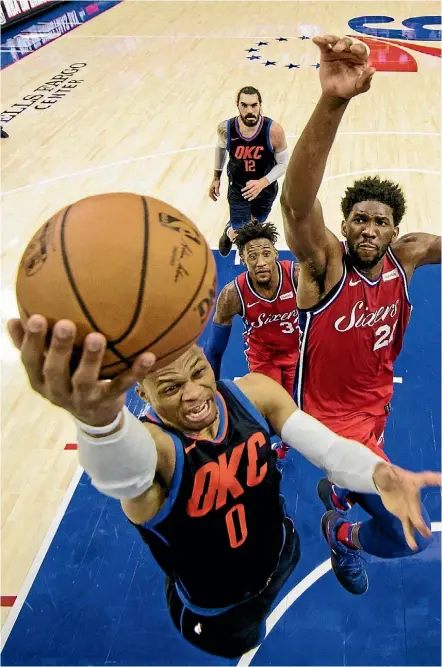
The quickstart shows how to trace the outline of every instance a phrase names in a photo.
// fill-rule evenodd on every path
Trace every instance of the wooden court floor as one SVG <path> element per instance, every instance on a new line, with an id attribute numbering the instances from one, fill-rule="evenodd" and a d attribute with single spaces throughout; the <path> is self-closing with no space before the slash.
<path id="1" fill-rule="evenodd" d="M 221 198 L 216 204 L 207 197 L 213 166 L 213 148 L 218 122 L 235 114 L 234 95 L 242 85 L 255 85 L 262 93 L 265 113 L 283 125 L 291 149 L 311 112 L 319 94 L 317 52 L 309 37 L 320 33 L 359 34 L 348 25 L 355 16 L 394 16 L 389 27 L 400 29 L 403 21 L 411 17 L 440 15 L 438 2 L 184 2 L 126 1 L 2 71 L 1 102 L 5 111 L 73 65 L 77 72 L 69 78 L 76 82 L 65 96 L 39 110 L 32 105 L 6 125 L 11 138 L 1 144 L 2 235 L 1 311 L 3 320 L 15 315 L 14 278 L 20 256 L 33 231 L 58 209 L 82 197 L 110 191 L 134 191 L 165 199 L 188 215 L 201 227 L 213 248 L 228 217 L 225 178 Z M 376 73 L 371 92 L 352 102 L 334 146 L 320 194 L 328 225 L 337 233 L 340 223 L 339 201 L 346 186 L 360 175 L 377 173 L 400 182 L 405 187 L 409 206 L 400 232 L 423 231 L 440 233 L 441 153 L 440 57 L 419 51 L 403 49 L 414 57 L 418 71 L 384 71 Z M 73 442 L 74 430 L 67 416 L 30 392 L 17 354 L 1 329 L 2 377 L 2 595 L 17 596 L 77 470 L 76 451 L 65 450 L 65 444 Z M 441 43 L 427 37 L 412 44 L 437 49 Z M 271 218 L 282 230 L 280 207 L 276 205 Z M 257 52 L 247 52 L 261 41 L 268 43 Z M 248 59 L 249 53 L 261 53 L 259 60 Z M 2 624 L 10 610 L 2 607 Z M 300 64 L 289 70 L 288 63 Z"/>

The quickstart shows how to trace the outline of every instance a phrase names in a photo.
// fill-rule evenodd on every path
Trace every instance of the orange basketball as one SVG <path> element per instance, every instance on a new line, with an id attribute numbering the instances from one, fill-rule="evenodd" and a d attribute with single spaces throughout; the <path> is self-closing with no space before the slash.
<path id="1" fill-rule="evenodd" d="M 171 362 L 189 348 L 202 332 L 212 311 L 216 294 L 216 269 L 213 255 L 200 231 L 186 216 L 163 201 L 128 193 L 115 193 L 88 197 L 65 208 L 48 220 L 32 238 L 22 257 L 17 276 L 16 291 L 20 315 L 24 323 L 31 314 L 41 314 L 47 318 L 50 326 L 60 319 L 71 319 L 77 326 L 76 345 L 80 346 L 86 335 L 94 330 L 103 333 L 108 342 L 103 364 L 102 377 L 111 378 L 128 368 L 140 352 L 151 351 L 157 356 L 156 369 Z M 78 346 L 73 356 L 77 362 L 81 350 Z"/>

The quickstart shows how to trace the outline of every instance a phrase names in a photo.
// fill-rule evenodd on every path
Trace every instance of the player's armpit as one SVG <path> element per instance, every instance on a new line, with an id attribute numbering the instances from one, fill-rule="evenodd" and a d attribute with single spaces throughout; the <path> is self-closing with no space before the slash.
<path id="1" fill-rule="evenodd" d="M 408 278 L 410 278 L 415 268 L 429 264 L 441 264 L 441 236 L 427 233 L 410 233 L 399 238 L 392 246 L 392 250 L 406 271 Z"/>
<path id="2" fill-rule="evenodd" d="M 217 324 L 227 326 L 231 325 L 234 315 L 241 315 L 242 311 L 242 307 L 234 281 L 230 281 L 221 291 L 218 297 L 213 321 Z"/>

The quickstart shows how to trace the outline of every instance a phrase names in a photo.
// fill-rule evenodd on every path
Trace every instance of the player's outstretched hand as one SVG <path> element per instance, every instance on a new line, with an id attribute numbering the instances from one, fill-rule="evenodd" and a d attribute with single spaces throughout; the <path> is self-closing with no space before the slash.
<path id="1" fill-rule="evenodd" d="M 368 64 L 369 49 L 364 43 L 356 39 L 348 37 L 339 37 L 334 35 L 316 36 L 312 41 L 320 48 L 320 67 L 319 71 L 321 86 L 324 93 L 334 97 L 349 99 L 369 90 L 373 76 L 376 70 Z"/>
<path id="2" fill-rule="evenodd" d="M 420 473 L 413 473 L 396 466 L 380 463 L 375 469 L 373 479 L 378 489 L 383 503 L 387 510 L 399 518 L 402 523 L 405 536 L 408 546 L 413 550 L 417 549 L 414 533 L 414 529 L 425 537 L 429 537 L 431 533 L 422 516 L 422 510 L 420 498 L 420 490 L 428 486 L 441 486 L 441 473 L 425 471 Z"/>
<path id="3" fill-rule="evenodd" d="M 35 391 L 54 404 L 65 409 L 78 419 L 91 426 L 104 426 L 112 423 L 124 405 L 126 391 L 136 382 L 142 380 L 152 367 L 157 358 L 151 353 L 144 353 L 135 360 L 132 367 L 111 381 L 99 379 L 101 366 L 106 346 L 106 339 L 101 333 L 92 333 L 87 336 L 84 342 L 81 359 L 75 371 L 71 375 L 70 362 L 73 351 L 76 332 L 75 324 L 68 320 L 59 320 L 53 328 L 49 348 L 45 349 L 48 327 L 46 319 L 39 315 L 31 315 L 25 327 L 19 319 L 8 320 L 8 330 L 14 344 L 21 352 L 21 358 L 31 385 Z"/>

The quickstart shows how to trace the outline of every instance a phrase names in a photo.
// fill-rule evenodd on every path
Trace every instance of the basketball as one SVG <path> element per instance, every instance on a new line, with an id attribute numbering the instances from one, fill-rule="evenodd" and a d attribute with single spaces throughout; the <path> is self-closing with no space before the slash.
<path id="1" fill-rule="evenodd" d="M 185 215 L 165 202 L 149 197 L 126 193 L 115 193 L 87 197 L 61 210 L 42 225 L 27 246 L 20 261 L 16 284 L 16 292 L 20 316 L 24 324 L 31 314 L 40 314 L 47 318 L 50 328 L 60 319 L 71 319 L 77 326 L 73 364 L 77 363 L 81 354 L 81 345 L 87 333 L 100 332 L 108 339 L 102 366 L 102 378 L 112 378 L 126 370 L 140 353 L 150 350 L 157 358 L 156 369 L 171 362 L 191 347 L 203 330 L 213 309 L 216 293 L 216 268 L 212 253 L 200 231 Z"/>

